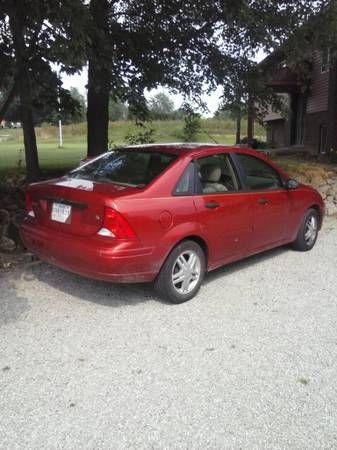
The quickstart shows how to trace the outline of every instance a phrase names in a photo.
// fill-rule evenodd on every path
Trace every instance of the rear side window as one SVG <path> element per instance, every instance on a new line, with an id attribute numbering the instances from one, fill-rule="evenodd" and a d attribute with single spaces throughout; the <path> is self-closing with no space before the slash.
<path id="1" fill-rule="evenodd" d="M 157 152 L 141 151 L 137 151 L 125 149 L 120 149 L 105 154 L 101 157 L 78 168 L 70 172 L 69 176 L 73 178 L 87 179 L 93 181 L 108 182 L 128 186 L 144 186 L 148 184 L 169 166 L 176 156 Z"/>
<path id="2" fill-rule="evenodd" d="M 251 190 L 267 190 L 278 189 L 283 187 L 282 182 L 278 173 L 275 169 L 265 162 L 255 157 L 250 155 L 242 154 L 238 153 L 237 157 L 245 173 L 248 187 Z"/>
<path id="3" fill-rule="evenodd" d="M 187 167 L 184 172 L 179 181 L 175 189 L 174 194 L 175 195 L 193 195 L 195 190 L 195 166 L 193 162 L 191 162 Z"/>

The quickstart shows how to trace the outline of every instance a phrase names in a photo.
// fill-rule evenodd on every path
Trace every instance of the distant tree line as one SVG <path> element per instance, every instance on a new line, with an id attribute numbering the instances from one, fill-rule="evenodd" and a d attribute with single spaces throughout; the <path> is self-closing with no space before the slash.
<path id="1" fill-rule="evenodd" d="M 159 92 L 152 96 L 149 100 L 145 100 L 147 119 L 152 120 L 173 120 L 182 119 L 185 114 L 183 108 L 175 109 L 174 103 L 167 94 L 163 92 Z M 129 108 L 128 104 L 110 99 L 109 106 L 109 121 L 126 120 L 132 120 L 137 119 L 137 113 L 135 114 L 134 110 Z"/>
<path id="2" fill-rule="evenodd" d="M 38 126 L 45 123 L 56 125 L 60 117 L 62 120 L 63 124 L 77 123 L 85 121 L 86 117 L 86 110 L 85 97 L 79 92 L 77 88 L 72 87 L 69 91 L 71 98 L 74 103 L 74 108 L 59 111 L 59 105 L 43 101 L 43 97 L 39 98 L 38 95 L 34 98 L 32 103 L 33 117 L 34 126 Z M 3 115 L 3 119 L 7 122 L 21 122 L 20 100 L 18 96 L 15 96 Z M 6 96 L 6 92 L 0 92 L 0 105 Z"/>
<path id="3" fill-rule="evenodd" d="M 204 91 L 220 84 L 224 87 L 227 102 L 238 104 L 256 92 L 257 69 L 253 57 L 258 49 L 267 51 L 280 46 L 293 32 L 331 2 L 323 0 L 210 0 L 0 0 L 0 90 L 2 97 L 0 108 L 0 121 L 17 98 L 23 129 L 27 175 L 29 179 L 39 178 L 40 170 L 34 125 L 41 119 L 39 113 L 54 120 L 60 108 L 63 117 L 81 117 L 81 99 L 62 86 L 61 73 L 73 74 L 88 66 L 86 110 L 88 156 L 94 156 L 108 150 L 108 119 L 117 114 L 126 114 L 124 106 L 128 104 L 128 113 L 140 121 L 147 120 L 152 114 L 159 118 L 167 117 L 169 104 L 162 109 L 164 102 L 156 99 L 147 106 L 144 91 L 165 86 L 197 101 Z"/>
<path id="4" fill-rule="evenodd" d="M 33 108 L 34 125 L 38 126 L 44 123 L 56 125 L 60 117 L 63 124 L 78 123 L 86 120 L 86 104 L 85 97 L 81 94 L 77 88 L 71 87 L 69 91 L 72 100 L 77 107 L 69 110 L 59 110 L 59 105 L 51 104 L 39 100 L 38 96 L 33 99 Z M 148 110 L 148 118 L 152 120 L 173 120 L 183 118 L 185 112 L 181 109 L 175 109 L 174 104 L 168 95 L 160 91 L 159 93 L 153 96 L 145 103 Z M 128 103 L 110 98 L 109 103 L 109 121 L 129 120 L 133 120 L 137 117 L 129 108 Z M 20 104 L 20 100 L 17 95 L 12 101 L 6 111 L 3 115 L 3 119 L 8 122 L 20 122 L 21 118 Z M 0 92 L 0 104 L 5 100 L 6 92 Z"/>

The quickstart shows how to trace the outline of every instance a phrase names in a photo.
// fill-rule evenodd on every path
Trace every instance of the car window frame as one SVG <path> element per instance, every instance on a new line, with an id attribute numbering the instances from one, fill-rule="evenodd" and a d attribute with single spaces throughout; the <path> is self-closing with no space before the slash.
<path id="1" fill-rule="evenodd" d="M 263 159 L 249 153 L 241 152 L 233 152 L 232 157 L 233 161 L 242 180 L 242 184 L 244 187 L 244 192 L 276 192 L 282 190 L 286 190 L 284 183 L 284 180 L 280 172 L 272 165 Z M 244 168 L 238 156 L 238 155 L 242 155 L 254 158 L 270 167 L 275 173 L 278 177 L 280 183 L 279 187 L 271 189 L 261 188 L 263 189 L 254 189 L 250 188 L 248 182 L 246 173 Z"/>

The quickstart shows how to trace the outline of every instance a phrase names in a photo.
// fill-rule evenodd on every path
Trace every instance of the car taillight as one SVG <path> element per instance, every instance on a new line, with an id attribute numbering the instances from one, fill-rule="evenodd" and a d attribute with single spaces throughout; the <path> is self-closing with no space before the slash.
<path id="1" fill-rule="evenodd" d="M 111 208 L 106 207 L 104 211 L 104 217 L 102 227 L 98 233 L 99 235 L 109 237 L 113 237 L 119 239 L 128 239 L 136 237 L 135 233 L 129 224 L 126 220 L 120 213 L 115 210 Z"/>
<path id="2" fill-rule="evenodd" d="M 29 216 L 34 217 L 35 217 L 35 214 L 33 210 L 32 204 L 32 200 L 30 195 L 27 191 L 25 194 L 25 207 L 27 212 Z"/>

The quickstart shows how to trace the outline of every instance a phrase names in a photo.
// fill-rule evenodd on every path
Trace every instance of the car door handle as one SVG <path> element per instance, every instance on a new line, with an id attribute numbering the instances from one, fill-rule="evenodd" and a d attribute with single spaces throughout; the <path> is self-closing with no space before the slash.
<path id="1" fill-rule="evenodd" d="M 205 208 L 211 209 L 215 209 L 219 207 L 220 205 L 219 203 L 211 201 L 212 202 L 209 202 L 205 203 Z"/>
<path id="2" fill-rule="evenodd" d="M 269 203 L 269 201 L 267 199 L 263 198 L 259 198 L 257 201 L 258 204 L 265 205 Z"/>

